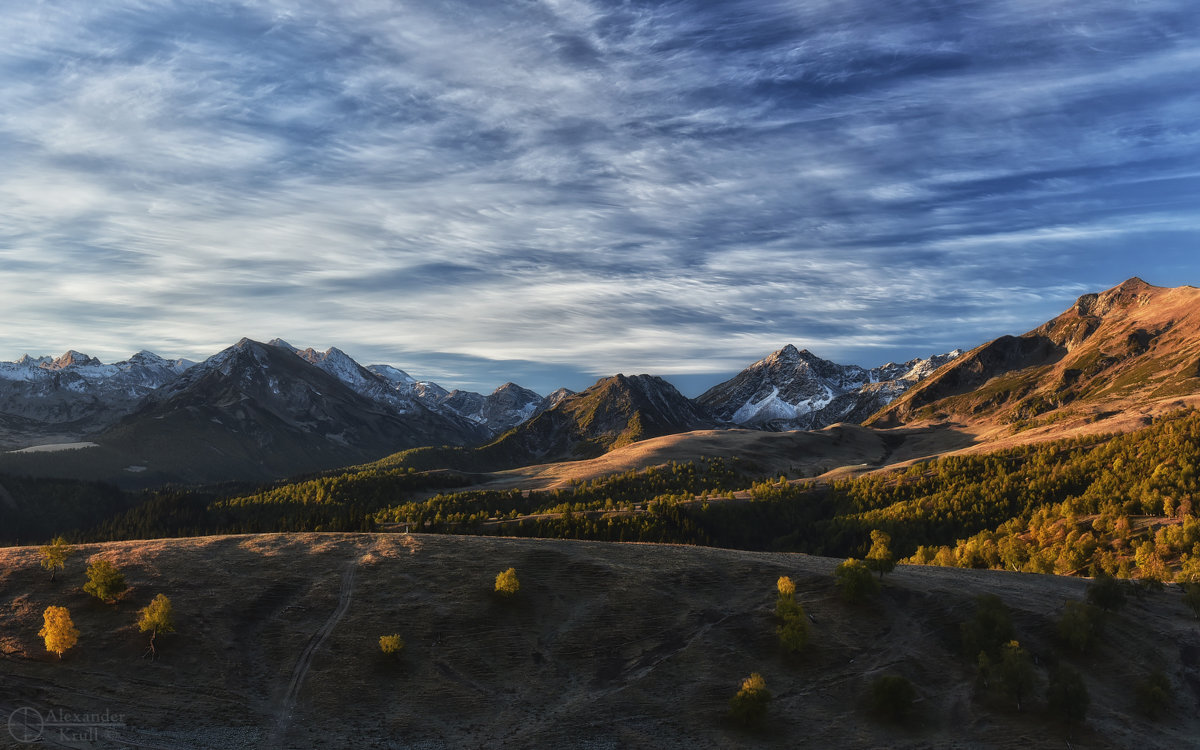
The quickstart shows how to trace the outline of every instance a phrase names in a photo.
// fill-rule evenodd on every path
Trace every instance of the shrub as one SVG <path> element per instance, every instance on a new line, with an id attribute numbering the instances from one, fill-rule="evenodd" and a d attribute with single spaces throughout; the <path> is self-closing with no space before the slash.
<path id="1" fill-rule="evenodd" d="M 798 653 L 807 645 L 809 637 L 808 622 L 799 604 L 794 604 L 798 611 L 793 614 L 789 614 L 778 627 L 776 631 L 781 644 L 786 651 L 793 653 Z"/>
<path id="2" fill-rule="evenodd" d="M 498 574 L 495 580 L 495 592 L 506 597 L 511 597 L 518 593 L 520 587 L 515 568 L 510 568 Z"/>
<path id="3" fill-rule="evenodd" d="M 404 647 L 405 643 L 401 636 L 396 633 L 391 635 L 384 635 L 380 637 L 379 642 L 380 649 L 383 654 L 390 655 L 399 653 Z"/>
<path id="4" fill-rule="evenodd" d="M 1125 603 L 1124 586 L 1114 578 L 1107 575 L 1096 576 L 1094 583 L 1088 586 L 1086 596 L 1088 602 L 1106 611 L 1114 612 L 1122 608 Z"/>
<path id="5" fill-rule="evenodd" d="M 47 651 L 57 654 L 61 660 L 64 652 L 75 646 L 80 632 L 74 627 L 67 608 L 58 606 L 48 606 L 44 612 L 44 624 L 38 635 L 44 638 Z"/>
<path id="6" fill-rule="evenodd" d="M 986 654 L 992 660 L 998 659 L 1003 646 L 1014 639 L 1014 632 L 1008 608 L 997 595 L 985 594 L 976 598 L 976 610 L 972 619 L 964 623 L 961 628 L 962 642 L 965 655 L 977 659 L 980 653 Z"/>
<path id="7" fill-rule="evenodd" d="M 1169 710 L 1173 696 L 1171 685 L 1167 676 L 1161 670 L 1147 676 L 1136 684 L 1134 690 L 1135 706 L 1140 713 L 1152 719 L 1159 718 Z"/>
<path id="8" fill-rule="evenodd" d="M 909 680 L 899 675 L 884 675 L 871 682 L 871 705 L 873 710 L 882 717 L 891 721 L 902 721 L 907 717 L 911 710 L 916 697 L 915 689 Z"/>
<path id="9" fill-rule="evenodd" d="M 127 588 L 124 575 L 111 563 L 103 559 L 99 559 L 92 563 L 87 570 L 88 583 L 84 585 L 83 590 L 104 602 L 114 602 Z"/>
<path id="10" fill-rule="evenodd" d="M 1081 653 L 1089 651 L 1094 645 L 1098 639 L 1102 628 L 1103 612 L 1099 607 L 1079 601 L 1068 601 L 1065 606 L 1064 611 L 1057 624 L 1057 631 L 1060 638 L 1067 644 Z"/>
<path id="11" fill-rule="evenodd" d="M 1087 689 L 1079 673 L 1068 667 L 1061 665 L 1052 671 L 1047 689 L 1047 709 L 1054 716 L 1069 724 L 1077 724 L 1084 720 L 1090 701 Z"/>
<path id="12" fill-rule="evenodd" d="M 860 560 L 851 558 L 838 565 L 835 571 L 836 584 L 840 587 L 843 596 L 846 600 L 854 602 L 861 601 L 878 592 L 879 586 L 878 582 L 872 577 L 870 569 Z"/>
<path id="13" fill-rule="evenodd" d="M 731 698 L 729 714 L 732 719 L 744 725 L 749 726 L 757 724 L 764 718 L 771 695 L 767 689 L 764 678 L 758 673 L 753 673 L 743 680 L 739 691 Z"/>
<path id="14" fill-rule="evenodd" d="M 1184 585 L 1184 590 L 1183 601 L 1193 612 L 1196 618 L 1200 620 L 1200 583 L 1193 582 Z"/>

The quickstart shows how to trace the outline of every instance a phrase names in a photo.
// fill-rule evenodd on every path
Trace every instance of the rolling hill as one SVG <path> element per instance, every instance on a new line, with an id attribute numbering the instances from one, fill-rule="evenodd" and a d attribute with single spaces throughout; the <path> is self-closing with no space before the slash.
<path id="1" fill-rule="evenodd" d="M 0 716 L 19 710 L 109 716 L 100 745 L 194 750 L 239 748 L 412 747 L 612 747 L 1013 748 L 1181 748 L 1200 735 L 1200 627 L 1175 592 L 1148 594 L 1110 617 L 1101 644 L 1090 655 L 1073 654 L 1054 634 L 1066 601 L 1083 598 L 1087 581 L 1047 576 L 902 566 L 885 579 L 881 596 L 861 606 L 841 601 L 832 575 L 835 559 L 671 546 L 407 535 L 304 534 L 218 537 L 86 546 L 52 585 L 29 548 L 0 549 Z M 1034 686 L 1021 711 L 979 684 L 974 658 L 962 653 L 960 630 L 981 594 L 997 594 L 1011 611 L 1016 638 L 1037 658 Z M 1080 671 L 1091 700 L 1085 724 L 1071 731 L 1045 709 L 1046 675 L 1058 663 Z M 811 617 L 809 645 L 798 657 L 782 653 L 775 632 L 775 580 L 783 574 L 795 579 L 798 599 Z M 897 725 L 872 713 L 867 697 L 873 680 L 888 673 L 904 676 L 915 686 L 917 701 L 910 721 Z M 126 572 L 131 588 L 121 605 L 100 605 L 77 589 L 85 559 L 95 556 L 110 560 Z M 762 673 L 773 696 L 763 727 L 747 730 L 725 718 L 729 699 L 750 672 Z M 178 631 L 158 637 L 159 661 L 141 659 L 148 639 L 134 627 L 137 611 L 159 592 L 172 598 Z M 44 651 L 37 632 L 49 604 L 67 606 L 82 635 L 61 661 Z M 1162 670 L 1172 693 L 1163 716 L 1151 721 L 1135 711 L 1133 685 Z M 513 566 L 522 588 L 511 602 L 491 593 L 496 572 Z M 395 632 L 407 642 L 398 660 L 379 654 L 378 638 Z M 97 746 L 64 740 L 59 747 Z"/>

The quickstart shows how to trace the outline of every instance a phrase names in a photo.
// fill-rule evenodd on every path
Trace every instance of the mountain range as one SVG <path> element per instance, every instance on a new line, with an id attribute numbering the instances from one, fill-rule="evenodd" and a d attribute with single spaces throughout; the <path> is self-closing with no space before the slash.
<path id="1" fill-rule="evenodd" d="M 1068 311 L 1024 335 L 999 337 L 965 353 L 961 350 L 872 368 L 837 364 L 788 344 L 692 400 L 666 381 L 646 374 L 604 377 L 580 394 L 561 389 L 545 397 L 509 382 L 487 395 L 443 388 L 389 365 L 361 365 L 339 349 L 299 349 L 277 338 L 266 344 L 245 339 L 200 363 L 164 359 L 146 351 L 109 366 L 78 352 L 0 364 L 0 447 L 0 472 L 81 477 L 145 485 L 173 481 L 263 480 L 369 462 L 406 450 L 403 466 L 492 471 L 543 462 L 589 458 L 640 440 L 696 430 L 814 431 L 839 422 L 863 423 L 878 429 L 952 423 L 986 441 L 1021 430 L 1036 436 L 1067 425 L 1092 424 L 1143 403 L 1182 403 L 1200 391 L 1200 289 L 1162 289 L 1135 278 L 1103 293 L 1084 295 Z M 46 443 L 81 443 L 87 449 L 52 453 Z"/>
<path id="2" fill-rule="evenodd" d="M 0 458 L 0 467 L 56 474 L 53 463 L 72 476 L 81 464 L 96 464 L 82 475 L 131 483 L 228 479 L 267 479 L 368 461 L 402 450 L 428 446 L 482 446 L 468 464 L 500 469 L 535 461 L 588 457 L 641 439 L 697 429 L 739 427 L 774 430 L 812 428 L 872 413 L 955 353 L 871 370 L 835 364 L 788 345 L 696 400 L 685 398 L 667 380 L 647 375 L 605 377 L 580 395 L 562 388 L 545 397 L 511 382 L 488 394 L 446 389 L 389 365 L 361 365 L 340 349 L 300 349 L 279 338 L 263 344 L 245 339 L 200 363 L 167 360 L 145 351 L 112 366 L 72 350 L 58 359 L 26 357 L 0 366 L 0 444 L 21 452 Z M 83 439 L 90 450 L 67 457 L 47 455 L 55 443 L 78 446 Z"/>

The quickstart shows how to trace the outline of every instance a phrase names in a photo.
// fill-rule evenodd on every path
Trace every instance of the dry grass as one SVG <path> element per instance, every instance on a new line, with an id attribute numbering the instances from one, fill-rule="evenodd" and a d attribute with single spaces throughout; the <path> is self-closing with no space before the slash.
<path id="1" fill-rule="evenodd" d="M 834 560 L 797 555 L 664 546 L 437 536 L 304 534 L 224 537 L 92 545 L 51 585 L 31 548 L 3 549 L 0 712 L 22 706 L 123 714 L 128 725 L 111 746 L 179 748 L 257 748 L 267 745 L 298 657 L 335 610 L 346 565 L 357 565 L 349 610 L 317 652 L 279 747 L 626 747 L 1063 747 L 1065 734 L 1036 709 L 1021 715 L 973 697 L 973 669 L 956 652 L 958 627 L 978 593 L 997 592 L 1013 608 L 1020 638 L 1044 663 L 1056 654 L 1052 621 L 1066 599 L 1083 597 L 1084 580 L 905 566 L 889 577 L 877 604 L 855 608 L 840 602 L 831 580 Z M 1084 675 L 1093 698 L 1088 726 L 1074 734 L 1074 747 L 1183 748 L 1200 736 L 1200 630 L 1172 591 L 1135 602 L 1112 622 L 1106 644 L 1093 656 L 1069 659 Z M 783 655 L 772 632 L 775 580 L 782 574 L 795 579 L 798 598 L 815 620 L 810 651 L 796 659 Z M 914 682 L 921 697 L 917 719 L 904 728 L 879 723 L 866 714 L 862 700 L 871 679 L 893 670 Z M 767 728 L 748 734 L 722 719 L 729 698 L 750 671 L 762 672 L 775 696 Z M 1154 665 L 1165 666 L 1177 693 L 1169 719 L 1149 724 L 1132 714 L 1129 685 Z M 132 588 L 119 606 L 101 605 L 79 591 L 85 558 L 98 552 L 120 564 Z M 160 591 L 174 601 L 179 632 L 159 638 L 160 662 L 144 662 L 145 636 L 134 627 L 136 611 Z M 36 635 L 42 609 L 50 603 L 68 606 L 81 633 L 79 646 L 59 662 L 45 653 Z M 513 601 L 502 601 L 491 592 L 496 572 L 515 566 L 523 588 Z M 399 660 L 379 654 L 378 637 L 399 632 L 408 644 Z"/>

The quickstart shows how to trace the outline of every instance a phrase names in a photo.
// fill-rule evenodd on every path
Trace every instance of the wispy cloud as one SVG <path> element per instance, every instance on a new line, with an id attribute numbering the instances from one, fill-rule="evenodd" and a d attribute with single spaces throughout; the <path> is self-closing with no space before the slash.
<path id="1" fill-rule="evenodd" d="M 243 335 L 341 347 L 363 360 L 392 362 L 418 374 L 485 389 L 512 377 L 544 390 L 618 370 L 692 374 L 729 371 L 789 341 L 831 357 L 867 364 L 930 353 L 1031 327 L 1066 306 L 1072 296 L 1139 274 L 1159 284 L 1197 282 L 1195 206 L 1200 195 L 1200 93 L 1192 80 L 1200 54 L 1200 20 L 1187 0 L 956 3 L 760 2 L 288 2 L 203 4 L 95 0 L 10 8 L 0 38 L 0 354 L 80 348 L 112 359 L 146 346 L 168 355 L 203 356 Z"/>

